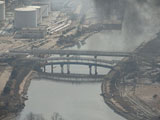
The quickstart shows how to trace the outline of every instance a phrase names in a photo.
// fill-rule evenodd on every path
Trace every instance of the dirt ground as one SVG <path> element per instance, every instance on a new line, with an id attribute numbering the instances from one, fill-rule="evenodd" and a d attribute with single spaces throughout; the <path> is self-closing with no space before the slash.
<path id="1" fill-rule="evenodd" d="M 8 66 L 0 66 L 1 68 L 5 68 L 0 72 L 0 95 L 3 91 L 4 87 L 5 87 L 7 82 L 8 82 L 10 75 L 11 75 L 12 67 Z"/>

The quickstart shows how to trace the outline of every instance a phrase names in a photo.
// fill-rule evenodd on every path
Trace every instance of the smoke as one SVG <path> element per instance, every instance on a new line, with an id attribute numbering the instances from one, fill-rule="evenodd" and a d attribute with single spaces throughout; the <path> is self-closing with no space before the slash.
<path id="1" fill-rule="evenodd" d="M 141 11 L 141 8 L 139 7 L 143 4 L 141 0 L 140 4 L 142 4 L 139 6 L 134 0 L 129 0 L 131 1 L 126 1 L 125 12 L 124 11 L 123 26 L 122 31 L 125 39 L 127 43 L 128 42 L 131 40 L 137 39 L 137 37 L 141 35 L 143 33 L 145 24 L 145 19 L 142 15 L 140 11 Z"/>
<path id="2" fill-rule="evenodd" d="M 126 46 L 128 49 L 135 46 L 143 41 L 146 41 L 152 38 L 150 37 L 157 33 L 160 28 L 160 0 L 94 0 L 95 8 L 97 15 L 102 19 L 110 19 L 113 15 L 120 16 L 121 16 L 122 20 L 122 32 Z"/>
<path id="3" fill-rule="evenodd" d="M 103 18 L 104 19 L 106 17 L 110 17 L 112 8 L 111 6 L 112 0 L 94 0 L 96 9 L 97 11 L 96 10 L 97 14 L 101 17 L 99 18 Z"/>
<path id="4" fill-rule="evenodd" d="M 125 0 L 94 0 L 95 10 L 97 14 L 97 15 L 101 20 L 106 19 L 110 19 L 113 15 L 117 15 L 117 16 L 121 15 L 122 17 L 123 10 L 124 10 L 122 6 L 124 1 Z"/>
<path id="5" fill-rule="evenodd" d="M 127 46 L 130 48 L 130 47 L 135 46 L 143 41 L 147 41 L 150 40 L 153 35 L 157 33 L 160 27 L 160 20 L 159 22 L 160 17 L 159 12 L 160 14 L 160 10 L 159 6 L 160 4 L 159 0 L 126 0 L 126 6 L 124 14 L 123 25 L 122 33 L 123 33 L 126 45 Z"/>

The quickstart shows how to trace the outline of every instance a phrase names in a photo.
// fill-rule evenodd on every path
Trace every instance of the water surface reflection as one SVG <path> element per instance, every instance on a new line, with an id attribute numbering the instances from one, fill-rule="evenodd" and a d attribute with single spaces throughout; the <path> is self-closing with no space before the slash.
<path id="1" fill-rule="evenodd" d="M 29 99 L 26 103 L 26 106 L 22 113 L 22 117 L 31 112 L 32 112 L 36 114 L 40 114 L 42 113 L 47 120 L 49 120 L 53 113 L 57 112 L 58 113 L 66 120 L 118 120 L 124 120 L 123 118 L 113 112 L 104 102 L 101 96 L 100 95 L 101 91 L 100 87 L 101 85 L 100 83 L 94 84 L 81 84 L 83 85 L 59 83 L 55 82 L 42 80 L 42 81 L 37 80 L 33 80 L 30 86 L 29 92 L 28 93 Z"/>

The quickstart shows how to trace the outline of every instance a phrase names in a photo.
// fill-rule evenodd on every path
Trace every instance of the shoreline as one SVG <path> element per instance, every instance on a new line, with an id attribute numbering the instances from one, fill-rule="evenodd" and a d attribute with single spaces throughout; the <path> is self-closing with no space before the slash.
<path id="1" fill-rule="evenodd" d="M 147 81 L 151 81 L 150 83 L 145 83 L 144 78 L 147 79 L 146 74 L 144 77 L 140 74 L 148 72 L 147 68 L 145 71 L 145 65 L 143 65 L 144 63 L 150 66 L 151 70 L 149 71 L 153 71 L 158 68 L 153 63 L 149 63 L 152 61 L 158 59 L 159 53 L 160 51 L 157 49 L 159 47 L 158 43 L 159 43 L 160 36 L 158 35 L 156 38 L 146 43 L 145 45 L 141 46 L 135 50 L 136 52 L 137 53 L 133 57 L 125 58 L 119 63 L 114 67 L 114 69 L 109 72 L 106 77 L 101 86 L 102 95 L 105 103 L 115 112 L 121 116 L 122 116 L 128 120 L 159 120 L 159 107 L 155 108 L 151 105 L 148 104 L 148 101 L 151 102 L 156 105 L 157 104 L 152 97 L 154 92 L 156 93 L 155 89 L 152 93 L 151 93 L 146 96 L 145 95 L 145 94 L 140 92 L 139 89 L 142 91 L 146 92 L 148 91 L 143 91 L 144 87 L 142 86 L 152 87 L 152 89 L 148 89 L 149 92 L 153 89 L 154 85 L 155 84 L 160 87 L 160 83 L 157 82 L 152 84 L 152 79 L 158 75 L 159 74 L 150 74 L 153 76 Z M 134 88 L 134 91 L 131 91 L 130 88 Z M 154 47 L 155 43 L 157 46 L 157 48 L 155 48 Z M 132 77 L 125 77 L 127 76 L 131 76 L 132 73 Z M 150 96 L 150 101 L 146 98 L 149 98 Z M 130 69 L 128 68 L 133 68 L 134 69 Z M 136 66 L 135 68 L 132 66 Z M 141 96 L 138 94 L 142 94 Z M 159 73 L 159 71 L 156 72 Z M 130 81 L 133 80 L 133 82 Z M 158 87 L 157 90 L 159 90 Z"/>

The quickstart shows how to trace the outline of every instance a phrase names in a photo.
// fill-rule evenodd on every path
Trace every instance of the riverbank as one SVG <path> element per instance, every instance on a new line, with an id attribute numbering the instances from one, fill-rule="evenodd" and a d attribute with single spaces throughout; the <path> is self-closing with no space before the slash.
<path id="1" fill-rule="evenodd" d="M 102 84 L 102 95 L 106 104 L 109 106 L 117 113 L 129 120 L 157 120 L 159 119 L 160 109 L 159 105 L 160 103 L 160 95 L 158 91 L 160 91 L 159 75 L 160 75 L 159 63 L 160 47 L 160 35 L 158 34 L 156 38 L 152 40 L 147 43 L 142 47 L 137 49 L 132 57 L 123 59 L 120 63 L 116 65 L 114 69 L 109 72 L 105 80 Z"/>
<path id="2" fill-rule="evenodd" d="M 29 86 L 31 79 L 32 79 L 31 76 L 33 72 L 32 71 L 34 67 L 34 63 L 31 61 L 26 61 L 18 60 L 18 58 L 14 58 L 13 61 L 8 63 L 8 67 L 9 66 L 13 69 L 7 72 L 11 73 L 10 74 L 9 78 L 4 88 L 0 97 L 0 119 L 3 120 L 13 120 L 16 115 L 23 109 L 25 105 L 24 103 L 26 99 L 25 95 L 27 94 L 27 90 Z"/>

